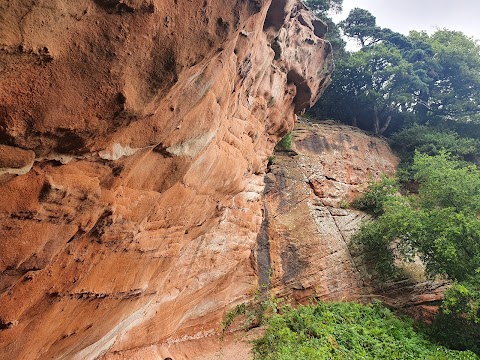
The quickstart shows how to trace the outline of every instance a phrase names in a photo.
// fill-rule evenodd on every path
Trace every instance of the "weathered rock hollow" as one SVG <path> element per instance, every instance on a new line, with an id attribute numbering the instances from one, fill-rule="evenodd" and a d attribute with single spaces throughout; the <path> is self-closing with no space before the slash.
<path id="1" fill-rule="evenodd" d="M 315 18 L 296 0 L 225 0 L 113 0 L 43 1 L 15 0 L 0 3 L 0 246 L 0 357 L 11 359 L 93 359 L 143 351 L 142 359 L 183 355 L 177 344 L 187 339 L 204 337 L 216 333 L 225 310 L 234 303 L 247 299 L 258 285 L 256 266 L 252 254 L 262 219 L 261 199 L 266 161 L 279 137 L 293 127 L 295 114 L 317 100 L 329 82 L 332 65 L 330 44 L 322 39 L 326 26 Z"/>

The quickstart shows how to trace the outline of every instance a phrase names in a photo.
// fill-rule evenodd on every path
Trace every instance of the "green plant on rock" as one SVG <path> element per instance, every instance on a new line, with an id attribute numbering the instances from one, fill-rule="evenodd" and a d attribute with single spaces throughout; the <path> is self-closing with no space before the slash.
<path id="1" fill-rule="evenodd" d="M 276 157 L 274 156 L 269 156 L 268 159 L 267 166 L 273 165 L 275 163 Z"/>
<path id="2" fill-rule="evenodd" d="M 399 187 L 396 179 L 382 175 L 380 181 L 371 180 L 368 185 L 365 191 L 362 195 L 352 202 L 352 207 L 369 213 L 375 216 L 381 215 L 384 211 L 384 207 L 387 201 L 391 200 L 399 191 Z"/>
<path id="3" fill-rule="evenodd" d="M 291 132 L 289 132 L 278 142 L 276 146 L 278 149 L 285 150 L 291 150 L 292 146 L 293 137 Z"/>
<path id="4" fill-rule="evenodd" d="M 347 209 L 349 206 L 349 202 L 348 204 L 347 200 L 343 199 L 338 203 L 338 206 L 342 209 Z"/>
<path id="5" fill-rule="evenodd" d="M 265 319 L 272 314 L 277 313 L 284 306 L 283 301 L 284 300 L 273 297 L 269 297 L 262 293 L 262 288 L 256 292 L 252 301 L 247 302 L 236 305 L 235 307 L 226 313 L 222 322 L 222 333 L 225 334 L 229 329 L 236 319 L 242 316 L 246 316 L 243 320 L 242 327 L 245 330 L 258 326 L 264 323 Z"/>
<path id="6" fill-rule="evenodd" d="M 232 309 L 226 313 L 222 322 L 222 333 L 225 333 L 231 326 L 235 320 L 237 318 L 240 316 L 245 315 L 247 311 L 247 303 L 242 303 L 237 305 Z"/>

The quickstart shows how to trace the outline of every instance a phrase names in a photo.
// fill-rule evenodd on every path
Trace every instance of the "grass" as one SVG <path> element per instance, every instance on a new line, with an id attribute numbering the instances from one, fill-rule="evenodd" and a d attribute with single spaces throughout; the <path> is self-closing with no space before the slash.
<path id="1" fill-rule="evenodd" d="M 310 360 L 333 359 L 365 360 L 384 359 L 423 359 L 427 360 L 456 359 L 480 359 L 471 352 L 463 352 L 450 350 L 429 341 L 425 335 L 414 328 L 412 320 L 398 318 L 389 310 L 379 304 L 363 305 L 352 303 L 326 303 L 320 302 L 310 306 L 302 306 L 296 309 L 285 307 L 277 314 L 272 315 L 267 322 L 267 330 L 263 337 L 255 341 L 254 350 L 254 359 L 271 360 Z"/>

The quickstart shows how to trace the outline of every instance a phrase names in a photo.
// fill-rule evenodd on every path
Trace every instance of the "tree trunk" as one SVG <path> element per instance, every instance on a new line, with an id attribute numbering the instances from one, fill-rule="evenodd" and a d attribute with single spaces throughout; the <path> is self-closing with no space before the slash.
<path id="1" fill-rule="evenodd" d="M 378 112 L 376 105 L 374 107 L 374 132 L 375 134 L 379 134 L 380 129 L 380 125 L 379 121 Z"/>
<path id="2" fill-rule="evenodd" d="M 390 124 L 392 116 L 390 114 L 387 118 L 386 122 L 385 123 L 379 131 L 378 135 L 382 135 L 386 130 Z"/>
<path id="3" fill-rule="evenodd" d="M 386 130 L 390 124 L 391 120 L 391 115 L 388 116 L 384 124 L 380 129 L 380 119 L 376 105 L 374 107 L 374 133 L 377 135 L 382 135 Z"/>

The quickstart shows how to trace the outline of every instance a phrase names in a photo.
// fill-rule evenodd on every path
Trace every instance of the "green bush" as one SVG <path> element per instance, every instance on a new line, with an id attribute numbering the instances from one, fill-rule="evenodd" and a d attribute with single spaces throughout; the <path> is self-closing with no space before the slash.
<path id="1" fill-rule="evenodd" d="M 432 156 L 439 155 L 442 151 L 450 153 L 452 157 L 471 161 L 476 159 L 480 154 L 480 141 L 477 139 L 459 136 L 456 131 L 420 125 L 414 125 L 392 135 L 392 146 L 399 151 L 401 161 L 398 171 L 398 178 L 400 182 L 405 183 L 413 181 L 414 170 L 411 167 L 415 152 L 419 152 Z"/>
<path id="2" fill-rule="evenodd" d="M 289 132 L 278 142 L 276 146 L 278 149 L 287 150 L 291 150 L 293 137 L 291 132 Z"/>
<path id="3" fill-rule="evenodd" d="M 401 150 L 401 152 L 407 154 L 412 157 L 415 152 L 420 152 L 429 155 L 437 155 L 442 151 L 448 152 L 457 157 L 467 158 L 478 154 L 480 150 L 480 140 L 464 137 L 460 137 L 455 131 L 435 128 L 427 126 L 417 125 L 411 127 L 403 130 L 393 135 L 392 134 L 393 146 Z"/>
<path id="4" fill-rule="evenodd" d="M 410 259 L 413 252 L 418 252 L 431 275 L 444 275 L 453 280 L 462 281 L 479 276 L 480 262 L 480 221 L 477 217 L 480 210 L 480 172 L 474 167 L 452 158 L 442 151 L 437 157 L 417 153 L 412 167 L 415 172 L 415 179 L 420 183 L 418 196 L 401 197 L 377 195 L 379 185 L 366 192 L 364 196 L 383 199 L 375 209 L 382 214 L 372 223 L 366 223 L 354 237 L 354 240 L 363 244 L 372 251 L 383 252 L 396 239 L 400 245 L 401 254 Z"/>
<path id="5" fill-rule="evenodd" d="M 465 214 L 476 215 L 480 212 L 480 172 L 476 166 L 462 161 L 457 160 L 448 153 L 444 151 L 440 151 L 438 155 L 434 156 L 418 153 L 415 154 L 412 168 L 414 175 L 414 179 L 420 184 L 419 193 L 420 207 L 428 209 L 453 207 L 456 212 L 464 212 Z"/>
<path id="6" fill-rule="evenodd" d="M 373 222 L 364 224 L 353 237 L 353 241 L 362 244 L 366 249 L 367 256 L 375 260 L 377 271 L 385 277 L 395 275 L 393 244 L 396 244 L 397 253 L 403 260 L 408 261 L 419 255 L 426 267 L 427 274 L 433 277 L 439 275 L 452 280 L 456 283 L 446 294 L 441 307 L 441 325 L 436 333 L 440 339 L 449 340 L 448 344 L 457 348 L 466 348 L 479 352 L 480 344 L 480 211 L 480 171 L 474 166 L 454 158 L 441 150 L 438 155 L 415 154 L 412 169 L 415 180 L 419 182 L 418 196 L 398 197 L 391 197 L 384 201 L 382 207 L 383 213 Z M 448 334 L 456 334 L 455 324 L 461 324 L 466 333 L 462 336 L 455 337 Z"/>
<path id="7" fill-rule="evenodd" d="M 398 318 L 387 309 L 377 303 L 368 306 L 351 303 L 326 303 L 320 302 L 310 306 L 302 306 L 296 309 L 289 307 L 283 308 L 281 314 L 275 314 L 268 321 L 267 329 L 263 337 L 256 341 L 254 347 L 254 359 L 271 360 L 298 360 L 347 359 L 351 360 L 388 359 L 479 359 L 473 353 L 450 350 L 432 343 L 423 334 L 416 331 L 411 320 Z"/>
<path id="8" fill-rule="evenodd" d="M 358 198 L 351 203 L 352 207 L 369 213 L 375 216 L 381 215 L 384 211 L 384 204 L 390 199 L 399 191 L 397 180 L 393 178 L 389 178 L 383 175 L 380 181 L 371 180 L 365 192 Z"/>
<path id="9" fill-rule="evenodd" d="M 445 298 L 438 314 L 434 322 L 428 329 L 431 333 L 431 337 L 452 349 L 464 350 L 468 349 L 478 354 L 480 354 L 480 287 L 478 279 L 476 283 L 465 282 L 455 284 L 446 291 Z"/>

